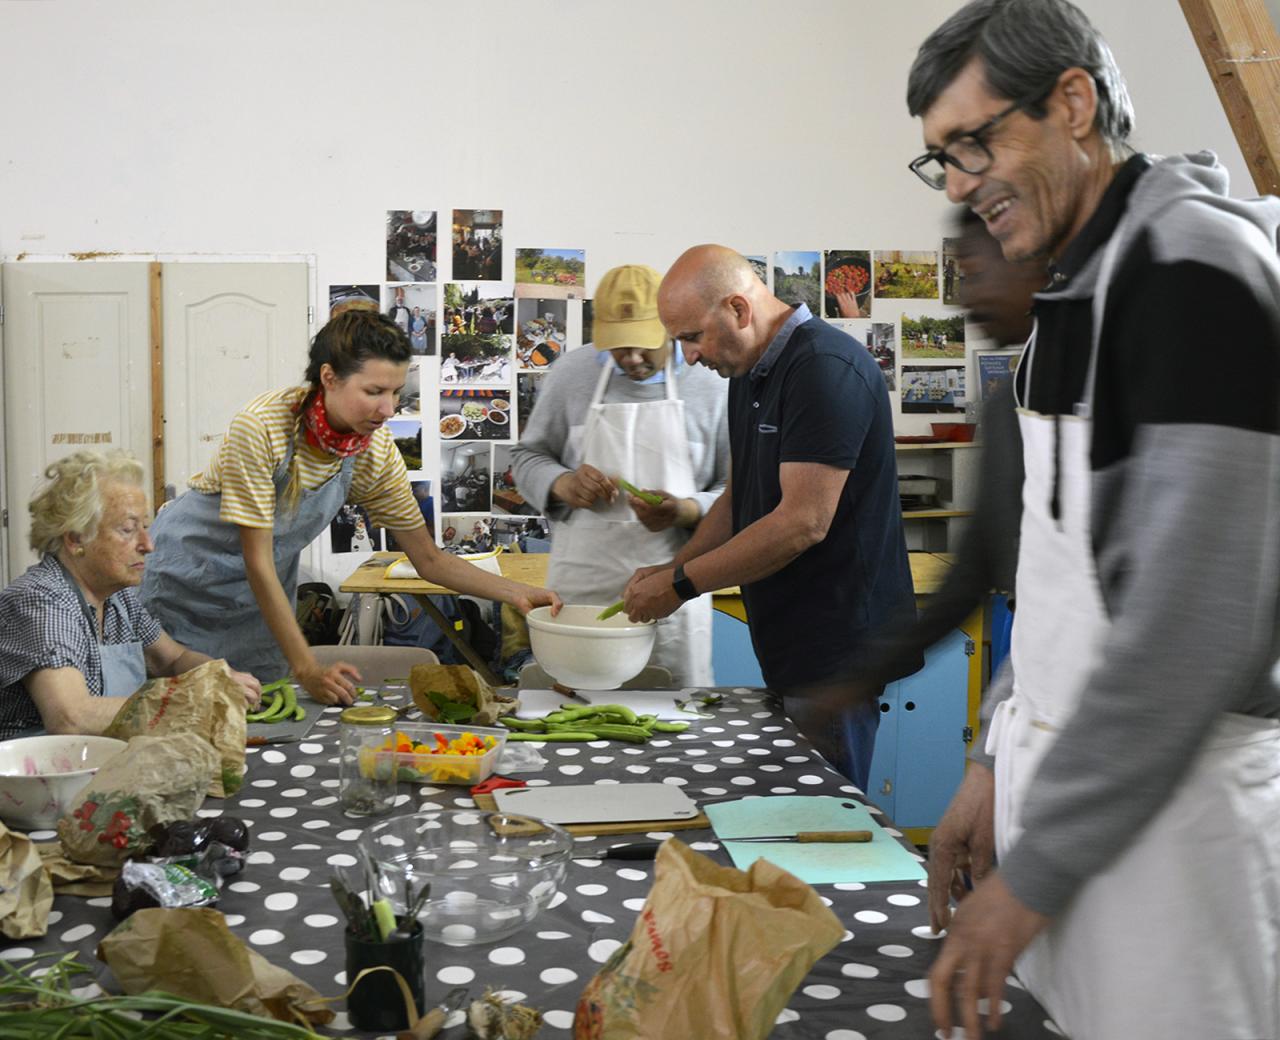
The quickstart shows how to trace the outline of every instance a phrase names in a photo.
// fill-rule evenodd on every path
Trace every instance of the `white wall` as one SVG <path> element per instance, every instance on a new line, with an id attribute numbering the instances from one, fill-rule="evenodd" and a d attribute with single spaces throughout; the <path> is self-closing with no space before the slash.
<path id="1" fill-rule="evenodd" d="M 508 270 L 515 245 L 586 248 L 589 288 L 608 267 L 631 261 L 664 268 L 685 246 L 718 240 L 755 254 L 780 249 L 937 248 L 947 204 L 904 169 L 922 143 L 903 101 L 906 70 L 921 39 L 960 3 L 950 0 L 873 3 L 868 0 L 542 0 L 379 0 L 221 0 L 217 2 L 52 0 L 0 6 L 0 256 L 47 255 L 92 250 L 179 254 L 314 253 L 320 284 L 381 282 L 385 209 L 440 209 L 443 243 L 451 207 L 503 207 Z M 1228 165 L 1237 193 L 1251 194 L 1251 181 L 1175 0 L 1084 0 L 1128 76 L 1138 114 L 1137 146 L 1159 152 L 1213 147 Z"/>

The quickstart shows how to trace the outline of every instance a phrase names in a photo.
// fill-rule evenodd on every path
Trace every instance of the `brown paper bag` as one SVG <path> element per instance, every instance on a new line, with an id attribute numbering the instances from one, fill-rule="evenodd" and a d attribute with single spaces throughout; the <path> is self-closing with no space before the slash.
<path id="1" fill-rule="evenodd" d="M 114 882 L 120 872 L 119 868 L 77 863 L 66 857 L 60 843 L 43 843 L 36 846 L 44 867 L 51 881 L 55 896 L 69 895 L 89 898 L 111 896 Z"/>
<path id="2" fill-rule="evenodd" d="M 47 931 L 47 922 L 53 899 L 53 887 L 49 876 L 43 866 L 35 844 L 25 835 L 11 832 L 0 822 L 0 933 L 11 940 L 44 936 Z"/>
<path id="3" fill-rule="evenodd" d="M 133 736 L 158 736 L 176 732 L 192 731 L 201 736 L 217 750 L 223 762 L 208 791 L 210 797 L 225 797 L 236 793 L 242 785 L 245 771 L 246 712 L 243 689 L 233 680 L 226 660 L 210 660 L 176 677 L 153 679 L 144 684 L 127 699 L 104 735 L 128 741 Z"/>
<path id="4" fill-rule="evenodd" d="M 140 736 L 130 739 L 126 748 L 99 769 L 85 789 L 77 797 L 76 807 L 58 821 L 57 832 L 65 855 L 75 862 L 117 867 L 132 855 L 139 854 L 153 843 L 147 832 L 153 825 L 191 819 L 202 803 L 212 779 L 220 767 L 217 753 L 204 738 L 190 731 L 163 736 Z"/>
<path id="5" fill-rule="evenodd" d="M 324 1025 L 333 1019 L 335 1013 L 321 1006 L 305 1007 L 321 999 L 318 992 L 288 971 L 276 966 L 248 947 L 228 929 L 222 914 L 210 908 L 153 908 L 136 911 L 99 943 L 96 956 L 107 964 L 125 993 L 132 995 L 156 989 L 189 1001 L 200 1002 L 291 1022 L 306 1021 L 313 1025 Z"/>
<path id="6" fill-rule="evenodd" d="M 792 993 L 815 962 L 833 948 L 843 935 L 843 926 L 810 885 L 765 860 L 756 860 L 748 872 L 718 865 L 671 838 L 657 852 L 654 884 L 627 943 L 620 947 L 584 989 L 575 1014 L 574 1040 L 637 1040 L 660 1037 L 696 1037 L 700 1040 L 764 1040 Z"/>
<path id="7" fill-rule="evenodd" d="M 409 676 L 411 692 L 415 703 L 425 717 L 434 721 L 443 721 L 440 710 L 430 697 L 431 693 L 437 693 L 452 701 L 475 706 L 477 711 L 461 725 L 494 726 L 500 716 L 516 711 L 519 701 L 497 695 L 485 680 L 469 667 L 460 665 L 413 665 Z"/>

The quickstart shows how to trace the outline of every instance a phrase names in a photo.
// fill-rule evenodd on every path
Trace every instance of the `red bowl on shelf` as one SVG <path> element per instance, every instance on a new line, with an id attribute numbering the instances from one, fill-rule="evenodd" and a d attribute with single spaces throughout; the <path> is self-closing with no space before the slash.
<path id="1" fill-rule="evenodd" d="M 956 442 L 973 442 L 977 429 L 976 424 L 964 423 L 956 423 L 936 422 L 930 424 L 933 436 Z"/>

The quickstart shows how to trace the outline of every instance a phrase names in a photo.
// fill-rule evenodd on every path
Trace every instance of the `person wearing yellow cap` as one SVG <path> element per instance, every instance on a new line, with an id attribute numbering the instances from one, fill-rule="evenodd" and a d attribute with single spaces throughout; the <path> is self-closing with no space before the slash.
<path id="1" fill-rule="evenodd" d="M 724 489 L 729 467 L 726 385 L 712 373 L 686 364 L 658 318 L 657 293 L 662 276 L 645 265 L 628 265 L 609 270 L 600 281 L 594 297 L 594 342 L 584 349 L 568 352 L 552 366 L 513 458 L 515 482 L 524 498 L 539 508 L 553 524 L 548 582 L 567 603 L 610 604 L 618 599 L 635 569 L 668 561 L 688 541 L 690 534 Z M 660 622 L 652 664 L 668 668 L 676 685 L 711 685 L 711 605 L 709 597 Z M 621 480 L 660 497 L 656 505 L 620 490 Z"/>

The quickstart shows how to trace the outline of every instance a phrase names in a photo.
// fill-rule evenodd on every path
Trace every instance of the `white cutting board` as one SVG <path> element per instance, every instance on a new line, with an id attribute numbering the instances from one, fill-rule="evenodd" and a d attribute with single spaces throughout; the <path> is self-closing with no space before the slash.
<path id="1" fill-rule="evenodd" d="M 636 783 L 638 784 L 576 785 L 497 789 L 492 793 L 499 811 L 536 817 L 559 824 L 600 823 L 677 819 L 688 819 L 698 814 L 697 805 L 678 787 L 661 783 Z"/>
<path id="2" fill-rule="evenodd" d="M 519 690 L 520 707 L 516 714 L 518 718 L 540 717 L 559 708 L 564 704 L 583 706 L 587 704 L 617 704 L 626 706 L 638 714 L 651 714 L 664 721 L 697 721 L 697 715 L 677 710 L 675 700 L 684 700 L 690 695 L 680 690 L 639 690 L 577 691 L 577 698 L 568 697 L 554 690 Z"/>

